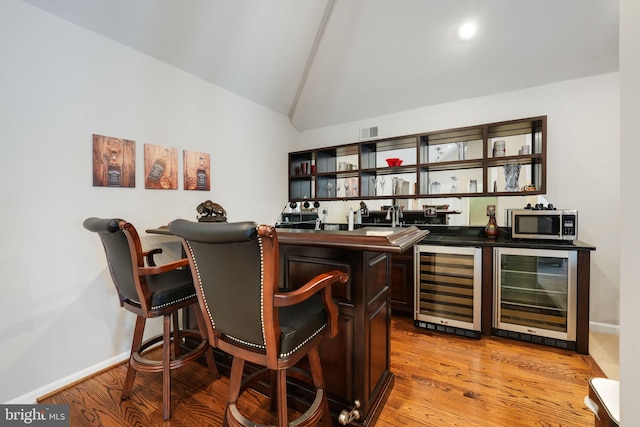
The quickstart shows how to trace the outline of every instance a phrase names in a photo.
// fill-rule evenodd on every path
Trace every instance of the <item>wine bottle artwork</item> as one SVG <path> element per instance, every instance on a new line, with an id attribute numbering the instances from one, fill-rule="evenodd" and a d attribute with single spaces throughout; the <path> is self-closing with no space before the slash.
<path id="1" fill-rule="evenodd" d="M 121 178 L 122 174 L 121 167 L 117 162 L 117 152 L 112 150 L 109 156 L 109 162 L 107 174 L 108 176 L 108 186 L 113 187 L 121 187 Z"/>
<path id="2" fill-rule="evenodd" d="M 207 180 L 207 175 L 203 157 L 199 157 L 199 163 L 196 175 L 197 182 L 196 187 L 199 190 L 206 190 L 208 181 Z"/>
<path id="3" fill-rule="evenodd" d="M 187 150 L 184 150 L 183 155 L 183 166 L 184 188 L 186 190 L 193 190 L 206 191 L 210 190 L 210 155 L 206 153 Z M 169 149 L 169 155 L 167 159 L 167 164 L 164 173 L 165 177 L 172 169 L 169 164 L 173 157 Z"/>
<path id="4" fill-rule="evenodd" d="M 167 157 L 169 153 L 169 149 L 165 148 L 161 157 L 156 158 L 153 165 L 150 170 L 148 175 L 148 179 L 154 182 L 159 182 L 164 172 L 166 165 Z"/>
<path id="5" fill-rule="evenodd" d="M 93 134 L 93 186 L 121 187 L 135 187 L 135 141 L 115 137 Z"/>

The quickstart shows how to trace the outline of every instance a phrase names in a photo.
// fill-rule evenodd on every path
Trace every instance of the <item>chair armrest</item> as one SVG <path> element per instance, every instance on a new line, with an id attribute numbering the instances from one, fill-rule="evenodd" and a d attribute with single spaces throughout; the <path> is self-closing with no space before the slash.
<path id="1" fill-rule="evenodd" d="M 188 259 L 185 258 L 158 266 L 153 265 L 153 266 L 139 268 L 139 273 L 145 275 L 151 275 L 160 274 L 169 271 L 190 265 Z"/>
<path id="2" fill-rule="evenodd" d="M 320 291 L 327 315 L 327 323 L 326 336 L 332 338 L 336 336 L 338 332 L 338 326 L 337 321 L 338 313 L 338 309 L 332 297 L 331 285 L 338 282 L 343 283 L 347 283 L 349 276 L 345 273 L 339 270 L 335 270 L 330 272 L 317 275 L 301 287 L 292 291 L 274 294 L 274 307 L 282 307 L 296 304 L 307 299 Z"/>
<path id="3" fill-rule="evenodd" d="M 146 257 L 147 261 L 147 265 L 152 266 L 156 266 L 155 260 L 153 256 L 156 254 L 158 254 L 162 253 L 162 249 L 161 248 L 157 248 L 149 251 L 143 252 L 143 256 Z"/>
<path id="4" fill-rule="evenodd" d="M 330 272 L 317 275 L 301 287 L 287 292 L 274 294 L 274 307 L 282 307 L 296 304 L 307 299 L 312 295 L 326 288 L 331 292 L 331 284 L 339 282 L 346 283 L 348 279 L 348 275 L 341 271 L 335 270 Z"/>

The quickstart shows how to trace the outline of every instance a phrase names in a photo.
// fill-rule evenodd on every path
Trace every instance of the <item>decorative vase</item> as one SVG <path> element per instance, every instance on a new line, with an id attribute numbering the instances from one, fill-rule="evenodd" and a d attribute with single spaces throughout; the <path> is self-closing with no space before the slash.
<path id="1" fill-rule="evenodd" d="M 505 191 L 518 191 L 519 189 L 518 183 L 520 170 L 521 168 L 521 164 L 517 163 L 504 164 L 505 182 Z"/>
<path id="2" fill-rule="evenodd" d="M 493 238 L 497 237 L 499 229 L 494 215 L 490 215 L 489 217 L 489 221 L 485 228 L 485 232 L 486 236 Z"/>

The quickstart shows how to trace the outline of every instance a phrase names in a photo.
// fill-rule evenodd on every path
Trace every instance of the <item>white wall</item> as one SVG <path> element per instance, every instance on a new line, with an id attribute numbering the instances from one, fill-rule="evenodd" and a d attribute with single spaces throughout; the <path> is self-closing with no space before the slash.
<path id="1" fill-rule="evenodd" d="M 297 150 L 357 142 L 360 128 L 378 126 L 381 138 L 545 115 L 548 117 L 548 139 L 547 200 L 559 208 L 579 209 L 579 239 L 598 248 L 592 253 L 591 276 L 591 320 L 609 325 L 619 325 L 619 243 L 621 235 L 620 223 L 614 219 L 620 208 L 619 164 L 620 154 L 619 104 L 620 96 L 618 72 L 595 77 L 576 80 L 545 86 L 418 109 L 342 125 L 303 132 Z"/>
<path id="2" fill-rule="evenodd" d="M 640 200 L 637 186 L 638 178 L 638 159 L 640 159 L 640 145 L 638 139 L 638 123 L 640 116 L 640 57 L 637 52 L 640 45 L 640 3 L 635 0 L 620 0 L 620 63 L 621 97 L 621 190 L 625 196 L 622 200 L 620 214 L 615 219 L 621 221 L 622 233 L 620 245 L 621 249 L 620 336 L 620 414 L 622 426 L 636 426 L 640 417 L 640 405 L 638 405 L 638 395 L 640 388 L 640 335 L 637 330 L 640 323 L 640 311 L 637 304 L 640 299 L 640 261 L 638 215 L 640 211 Z"/>
<path id="3" fill-rule="evenodd" d="M 168 239 L 144 236 L 144 229 L 162 225 L 178 217 L 195 219 L 195 207 L 207 198 L 223 204 L 231 221 L 246 220 L 274 223 L 287 198 L 286 170 L 287 154 L 298 134 L 286 118 L 142 54 L 63 21 L 18 0 L 3 0 L 0 4 L 0 183 L 2 229 L 0 243 L 0 401 L 30 401 L 48 391 L 57 380 L 61 385 L 73 375 L 118 357 L 129 348 L 134 316 L 119 308 L 98 238 L 82 228 L 82 221 L 89 216 L 121 217 L 133 222 L 143 235 L 144 245 Z M 92 133 L 136 140 L 136 189 L 92 187 Z M 143 143 L 178 147 L 180 186 L 178 191 L 144 190 L 143 169 Z M 212 184 L 210 192 L 182 190 L 182 149 L 211 153 Z M 177 245 L 168 244 L 177 253 Z"/>

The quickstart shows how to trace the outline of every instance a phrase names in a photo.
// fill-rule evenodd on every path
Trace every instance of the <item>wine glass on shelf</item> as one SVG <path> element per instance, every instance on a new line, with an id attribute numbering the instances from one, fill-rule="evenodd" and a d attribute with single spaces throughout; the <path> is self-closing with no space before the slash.
<path id="1" fill-rule="evenodd" d="M 385 187 L 386 181 L 385 177 L 382 177 L 380 180 L 381 194 L 384 195 L 385 193 Z"/>
<path id="2" fill-rule="evenodd" d="M 329 199 L 331 196 L 332 198 L 332 192 L 333 184 L 330 180 L 327 184 L 327 191 Z"/>
<path id="3" fill-rule="evenodd" d="M 349 183 L 347 179 L 344 180 L 345 197 L 348 197 L 348 191 L 350 187 Z"/>
<path id="4" fill-rule="evenodd" d="M 452 181 L 451 188 L 450 192 L 452 193 L 456 193 L 457 192 L 457 188 L 456 184 L 457 178 L 458 180 L 457 176 L 452 176 L 450 177 Z"/>
<path id="5" fill-rule="evenodd" d="M 336 197 L 338 197 L 338 194 L 341 189 L 341 185 L 338 181 L 336 184 Z"/>
<path id="6" fill-rule="evenodd" d="M 375 177 L 371 177 L 371 181 L 373 186 L 373 196 L 376 196 L 377 194 L 377 186 L 378 178 L 374 176 Z"/>
<path id="7" fill-rule="evenodd" d="M 440 157 L 442 149 L 441 147 L 436 147 L 437 155 L 436 160 L 435 158 L 435 162 L 439 162 L 441 159 Z"/>

